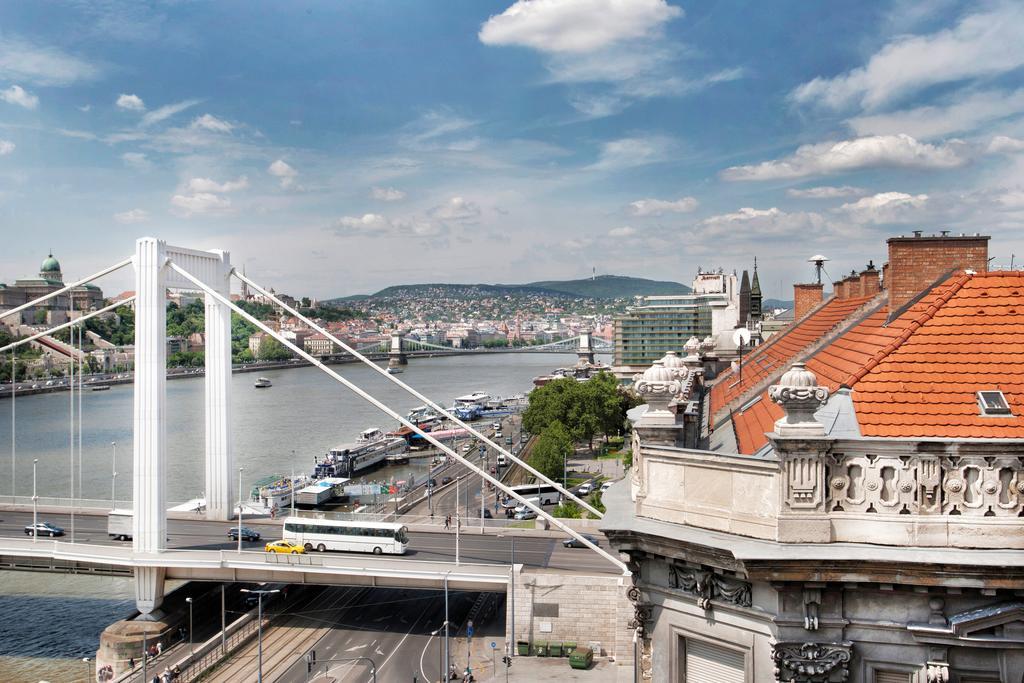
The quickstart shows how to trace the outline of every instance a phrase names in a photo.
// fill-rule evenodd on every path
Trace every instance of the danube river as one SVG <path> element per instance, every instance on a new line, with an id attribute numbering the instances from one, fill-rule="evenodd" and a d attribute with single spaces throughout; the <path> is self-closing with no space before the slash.
<path id="1" fill-rule="evenodd" d="M 331 447 L 352 439 L 366 427 L 393 428 L 397 423 L 315 367 L 265 371 L 273 386 L 268 389 L 254 389 L 255 373 L 234 374 L 232 386 L 232 420 L 236 465 L 244 468 L 246 483 L 268 475 L 312 471 L 314 456 L 320 457 Z M 130 614 L 133 608 L 131 581 L 113 578 L 0 572 L 0 681 L 85 680 L 83 657 L 95 657 L 100 632 L 106 625 Z M 533 377 L 576 362 L 573 354 L 496 354 L 413 359 L 398 377 L 442 405 L 449 405 L 454 397 L 480 390 L 497 397 L 531 390 Z M 32 459 L 38 459 L 38 496 L 66 498 L 71 495 L 71 470 L 78 479 L 78 454 L 72 469 L 69 447 L 69 393 L 52 393 L 16 399 L 15 448 L 16 496 L 32 496 Z M 116 499 L 130 500 L 132 474 L 132 385 L 119 385 L 107 391 L 82 393 L 82 477 L 80 498 L 110 500 L 113 458 L 116 451 Z M 176 503 L 201 496 L 204 473 L 204 382 L 199 378 L 167 382 L 168 500 Z M 336 371 L 402 414 L 422 403 L 363 365 L 332 366 Z M 11 494 L 11 401 L 0 402 L 0 501 Z M 372 473 L 377 478 L 417 473 L 417 467 Z M 77 425 L 72 432 L 77 445 Z"/>

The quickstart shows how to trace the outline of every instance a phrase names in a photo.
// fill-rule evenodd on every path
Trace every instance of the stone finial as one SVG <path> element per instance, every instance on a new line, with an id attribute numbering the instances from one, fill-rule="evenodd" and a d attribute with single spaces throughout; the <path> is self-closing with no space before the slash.
<path id="1" fill-rule="evenodd" d="M 775 433 L 780 436 L 793 436 L 802 437 L 825 436 L 824 426 L 814 418 L 814 412 L 827 401 L 829 393 L 827 388 L 819 386 L 815 374 L 806 368 L 804 363 L 798 362 L 780 378 L 779 384 L 769 387 L 769 397 L 786 411 L 786 415 L 775 423 Z"/>
<path id="2" fill-rule="evenodd" d="M 639 395 L 650 407 L 651 411 L 658 413 L 667 412 L 668 405 L 682 389 L 682 385 L 676 378 L 676 373 L 663 365 L 660 359 L 644 372 L 634 376 L 634 388 Z"/>
<path id="3" fill-rule="evenodd" d="M 700 348 L 701 342 L 696 336 L 692 336 L 686 343 L 684 346 L 684 350 L 692 352 Z"/>

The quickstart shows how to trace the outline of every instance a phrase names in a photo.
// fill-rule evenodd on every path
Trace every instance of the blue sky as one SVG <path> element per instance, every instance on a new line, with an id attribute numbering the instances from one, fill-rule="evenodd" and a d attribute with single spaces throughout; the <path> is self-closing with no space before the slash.
<path id="1" fill-rule="evenodd" d="M 688 281 L 698 267 L 748 268 L 756 254 L 769 296 L 787 295 L 792 282 L 810 277 L 807 255 L 825 253 L 834 276 L 885 258 L 885 237 L 916 229 L 990 233 L 997 266 L 1024 259 L 1024 5 L 1018 2 L 771 3 L 586 0 L 399 2 L 120 2 L 116 0 L 36 3 L 0 3 L 0 282 L 32 273 L 51 247 L 69 276 L 85 275 L 132 252 L 134 238 L 151 234 L 182 246 L 228 249 L 235 264 L 281 291 L 322 297 L 367 292 L 402 281 L 513 282 L 613 273 Z M 126 276 L 103 284 L 109 290 L 132 287 Z"/>

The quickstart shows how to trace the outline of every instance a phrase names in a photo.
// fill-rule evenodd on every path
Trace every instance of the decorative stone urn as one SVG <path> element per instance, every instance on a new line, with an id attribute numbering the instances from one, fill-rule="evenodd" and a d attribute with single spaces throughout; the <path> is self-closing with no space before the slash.
<path id="1" fill-rule="evenodd" d="M 805 363 L 797 362 L 779 379 L 779 384 L 769 387 L 769 397 L 786 411 L 786 415 L 775 423 L 775 433 L 780 436 L 799 437 L 816 437 L 825 436 L 824 426 L 814 418 L 815 411 L 827 401 L 829 394 L 828 389 L 818 385 L 816 375 L 805 367 Z"/>
<path id="2" fill-rule="evenodd" d="M 682 390 L 682 386 L 678 379 L 675 371 L 665 367 L 660 359 L 644 372 L 634 376 L 634 388 L 642 400 L 649 405 L 649 411 L 643 418 L 655 417 L 662 414 L 671 416 L 668 406 L 675 397 Z"/>

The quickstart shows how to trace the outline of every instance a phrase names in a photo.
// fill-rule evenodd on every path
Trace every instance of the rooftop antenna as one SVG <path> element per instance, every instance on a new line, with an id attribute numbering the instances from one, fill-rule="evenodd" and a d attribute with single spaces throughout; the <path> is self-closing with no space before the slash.
<path id="1" fill-rule="evenodd" d="M 824 269 L 824 262 L 831 260 L 823 255 L 818 254 L 813 256 L 808 259 L 808 262 L 814 263 L 816 271 L 817 284 L 821 284 L 822 282 L 821 276 Z"/>

